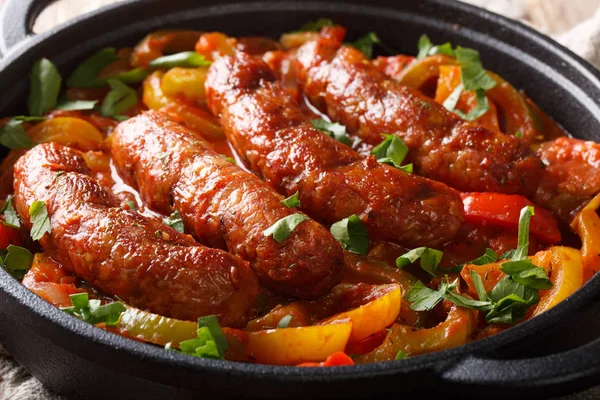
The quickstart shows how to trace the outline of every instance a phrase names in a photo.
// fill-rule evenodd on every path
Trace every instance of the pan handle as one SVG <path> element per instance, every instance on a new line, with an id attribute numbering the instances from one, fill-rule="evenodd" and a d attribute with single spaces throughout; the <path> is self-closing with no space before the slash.
<path id="1" fill-rule="evenodd" d="M 468 392 L 475 387 L 479 387 L 489 393 L 491 398 L 495 398 L 494 393 L 500 394 L 504 397 L 512 395 L 518 398 L 533 398 L 539 396 L 540 388 L 544 388 L 544 393 L 552 393 L 556 396 L 563 393 L 566 387 L 571 391 L 588 387 L 598 383 L 600 375 L 600 337 L 577 348 L 546 356 L 533 358 L 508 360 L 486 358 L 475 355 L 468 356 L 441 373 L 441 378 L 452 386 L 452 390 Z"/>
<path id="2" fill-rule="evenodd" d="M 51 3 L 56 0 L 6 0 L 1 12 L 0 13 L 0 53 L 4 55 L 8 53 L 14 46 L 22 42 L 33 35 L 33 25 L 38 15 Z"/>

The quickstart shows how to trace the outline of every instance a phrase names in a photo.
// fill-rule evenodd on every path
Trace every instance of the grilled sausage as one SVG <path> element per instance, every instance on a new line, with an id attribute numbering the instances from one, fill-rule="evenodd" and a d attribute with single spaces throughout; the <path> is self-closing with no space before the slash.
<path id="1" fill-rule="evenodd" d="M 140 194 L 148 206 L 166 214 L 178 209 L 186 226 L 200 242 L 215 247 L 227 248 L 233 253 L 248 261 L 265 286 L 281 294 L 301 298 L 315 298 L 326 293 L 342 279 L 343 257 L 340 245 L 326 229 L 312 220 L 303 221 L 293 230 L 288 238 L 279 243 L 271 236 L 266 236 L 262 233 L 279 220 L 298 212 L 281 204 L 283 198 L 258 178 L 221 157 L 190 130 L 169 120 L 163 113 L 150 111 L 119 124 L 114 133 L 112 144 L 113 159 L 125 181 L 139 188 Z"/>
<path id="2" fill-rule="evenodd" d="M 276 190 L 288 196 L 298 191 L 303 209 L 311 216 L 325 222 L 332 223 L 354 214 L 358 215 L 365 224 L 370 238 L 392 241 L 409 246 L 432 245 L 452 237 L 460 228 L 462 219 L 462 202 L 456 193 L 445 185 L 405 173 L 387 165 L 378 163 L 374 157 L 364 157 L 314 128 L 304 117 L 297 103 L 275 81 L 274 74 L 262 60 L 239 52 L 235 57 L 225 57 L 213 63 L 209 71 L 206 84 L 207 101 L 213 113 L 219 116 L 228 139 L 255 172 L 259 173 Z"/>
<path id="3" fill-rule="evenodd" d="M 344 31 L 340 27 L 324 29 L 320 37 L 301 46 L 297 54 L 297 75 L 304 92 L 312 103 L 332 119 L 345 125 L 349 132 L 374 145 L 382 141 L 381 133 L 392 133 L 400 136 L 409 148 L 409 158 L 413 163 L 417 174 L 442 182 L 462 191 L 483 191 L 532 195 L 536 190 L 543 169 L 540 160 L 519 138 L 492 131 L 463 120 L 434 101 L 413 89 L 405 87 L 389 79 L 357 50 L 340 44 Z"/>
<path id="4" fill-rule="evenodd" d="M 136 212 L 120 208 L 118 200 L 89 176 L 89 171 L 81 155 L 75 150 L 52 143 L 37 146 L 21 157 L 15 166 L 15 202 L 17 211 L 30 229 L 29 206 L 36 200 L 45 201 L 51 225 L 51 232 L 40 239 L 41 245 L 58 259 L 64 267 L 100 290 L 120 297 L 130 305 L 175 318 L 193 320 L 203 315 L 216 314 L 222 324 L 230 326 L 243 326 L 247 320 L 246 313 L 257 295 L 258 280 L 245 261 L 224 251 L 201 246 L 189 236 L 181 234 L 158 220 L 145 217 Z"/>

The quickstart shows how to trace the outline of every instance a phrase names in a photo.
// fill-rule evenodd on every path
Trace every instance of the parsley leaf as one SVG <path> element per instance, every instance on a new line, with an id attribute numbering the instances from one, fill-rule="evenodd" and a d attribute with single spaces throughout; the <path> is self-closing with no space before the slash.
<path id="1" fill-rule="evenodd" d="M 116 53 L 116 49 L 112 47 L 108 47 L 101 50 L 84 60 L 71 74 L 66 81 L 68 87 L 92 87 L 98 85 L 97 78 L 98 74 L 108 65 L 119 59 Z"/>
<path id="2" fill-rule="evenodd" d="M 530 259 L 524 259 L 526 260 L 514 261 L 510 261 L 503 263 L 500 269 L 507 274 L 511 276 L 513 280 L 529 288 L 536 289 L 543 289 L 541 290 L 549 289 L 553 286 L 546 272 L 543 268 L 534 265 Z"/>
<path id="3" fill-rule="evenodd" d="M 12 204 L 13 196 L 9 196 L 6 201 L 3 207 L 0 211 L 4 216 L 4 220 L 0 221 L 3 225 L 15 228 L 20 228 L 20 220 L 18 215 Z"/>
<path id="4" fill-rule="evenodd" d="M 334 26 L 334 24 L 332 20 L 328 18 L 318 18 L 320 19 L 309 21 L 307 22 L 300 27 L 299 31 L 310 32 L 317 32 L 321 30 L 322 28 L 326 27 L 330 27 Z"/>
<path id="5" fill-rule="evenodd" d="M 363 255 L 367 254 L 369 245 L 367 231 L 362 221 L 357 215 L 354 214 L 333 224 L 330 229 L 331 233 L 342 246 L 342 247 L 351 252 Z"/>
<path id="6" fill-rule="evenodd" d="M 98 86 L 104 86 L 108 84 L 108 80 L 112 79 L 120 81 L 126 84 L 134 84 L 142 82 L 149 74 L 144 68 L 135 68 L 133 69 L 116 75 L 112 75 L 104 78 L 99 78 L 97 82 Z"/>
<path id="7" fill-rule="evenodd" d="M 477 293 L 478 297 L 480 301 L 486 301 L 487 299 L 487 295 L 481 276 L 474 270 L 470 270 L 469 273 L 472 280 L 473 285 Z"/>
<path id="8" fill-rule="evenodd" d="M 436 291 L 431 289 L 423 284 L 421 281 L 417 281 L 408 293 L 404 296 L 405 300 L 411 302 L 410 309 L 417 311 L 428 311 L 433 309 L 438 303 L 442 301 L 445 289 Z"/>
<path id="9" fill-rule="evenodd" d="M 31 148 L 35 145 L 27 135 L 25 130 L 22 125 L 23 120 L 18 120 L 12 117 L 0 130 L 0 144 L 8 148 L 12 149 Z"/>
<path id="10" fill-rule="evenodd" d="M 281 243 L 290 236 L 290 234 L 296 227 L 298 225 L 304 221 L 310 219 L 305 215 L 298 213 L 294 213 L 296 214 L 289 215 L 281 219 L 276 222 L 270 227 L 263 231 L 263 236 L 271 236 L 279 243 Z"/>
<path id="11" fill-rule="evenodd" d="M 440 45 L 433 45 L 433 44 L 427 35 L 422 35 L 418 42 L 418 52 L 417 59 L 421 59 L 430 56 L 441 54 L 454 57 L 455 56 L 455 52 L 450 42 L 445 43 Z"/>
<path id="12" fill-rule="evenodd" d="M 29 209 L 30 221 L 32 224 L 31 232 L 30 233 L 31 237 L 34 241 L 38 240 L 43 237 L 44 233 L 49 233 L 51 230 L 51 226 L 46 205 L 44 201 L 34 201 L 31 205 Z"/>
<path id="13" fill-rule="evenodd" d="M 490 300 L 495 303 L 493 308 L 486 316 L 487 323 L 507 323 L 512 324 L 522 318 L 529 307 L 539 301 L 539 296 L 537 290 L 526 287 L 516 282 L 509 276 L 505 276 L 489 293 Z"/>
<path id="14" fill-rule="evenodd" d="M 435 272 L 440 262 L 443 255 L 442 251 L 437 250 L 426 247 L 419 247 L 408 252 L 396 259 L 396 265 L 398 268 L 402 268 L 413 263 L 419 259 L 421 268 L 433 276 L 436 276 Z"/>
<path id="15" fill-rule="evenodd" d="M 105 323 L 107 327 L 112 327 L 116 326 L 119 320 L 120 316 L 126 309 L 122 302 L 119 301 L 101 305 L 101 300 L 95 299 L 90 300 L 87 292 L 69 295 L 73 306 L 60 308 L 65 312 L 91 324 Z"/>
<path id="16" fill-rule="evenodd" d="M 108 83 L 112 90 L 107 94 L 101 106 L 100 111 L 103 116 L 118 117 L 138 102 L 138 96 L 136 91 L 125 84 L 118 80 L 109 79 Z"/>
<path id="17" fill-rule="evenodd" d="M 167 218 L 163 218 L 163 223 L 171 227 L 182 234 L 184 231 L 184 226 L 181 215 L 180 214 L 177 210 L 174 210 L 171 215 Z"/>
<path id="18" fill-rule="evenodd" d="M 287 314 L 289 315 L 284 316 L 279 322 L 277 326 L 277 328 L 288 328 L 291 321 L 293 317 L 292 316 L 292 315 Z"/>
<path id="19" fill-rule="evenodd" d="M 160 57 L 153 60 L 149 63 L 149 67 L 151 70 L 158 69 L 168 69 L 176 67 L 191 68 L 210 66 L 211 62 L 202 55 L 194 51 L 187 51 L 174 54 L 172 54 Z"/>
<path id="20" fill-rule="evenodd" d="M 74 101 L 66 101 L 59 104 L 55 108 L 68 111 L 81 110 L 91 110 L 95 107 L 98 102 L 97 100 L 92 101 L 80 100 Z"/>
<path id="21" fill-rule="evenodd" d="M 527 206 L 521 209 L 518 227 L 518 244 L 517 248 L 510 258 L 511 261 L 518 261 L 522 260 L 527 259 L 528 253 L 529 238 L 530 222 L 531 217 L 535 214 L 533 206 Z"/>
<path id="22" fill-rule="evenodd" d="M 42 58 L 35 63 L 32 70 L 30 78 L 30 93 L 28 106 L 30 115 L 36 116 L 40 116 L 55 108 L 58 99 L 61 83 L 61 76 L 52 62 L 46 58 Z"/>
<path id="23" fill-rule="evenodd" d="M 18 246 L 10 244 L 6 250 L 2 250 L 3 255 L 0 253 L 0 265 L 10 274 L 16 279 L 22 279 L 27 271 L 30 269 L 33 259 L 33 255 L 28 249 Z"/>
<path id="24" fill-rule="evenodd" d="M 478 265 L 483 265 L 495 262 L 499 259 L 497 253 L 493 250 L 489 248 L 487 248 L 484 254 L 481 256 L 465 264 Z"/>
<path id="25" fill-rule="evenodd" d="M 301 204 L 298 196 L 299 196 L 298 192 L 297 190 L 294 194 L 287 198 L 281 201 L 281 204 L 289 208 L 296 208 L 301 206 Z"/>
<path id="26" fill-rule="evenodd" d="M 462 80 L 465 89 L 475 91 L 482 88 L 485 91 L 489 90 L 496 86 L 496 82 L 487 72 L 482 65 L 479 52 L 473 49 L 458 47 L 455 51 L 456 58 L 461 66 Z"/>
<path id="27" fill-rule="evenodd" d="M 200 317 L 198 323 L 197 338 L 180 342 L 180 349 L 182 353 L 202 358 L 206 358 L 223 359 L 225 351 L 229 348 L 224 334 L 215 315 L 210 316 Z"/>
<path id="28" fill-rule="evenodd" d="M 339 142 L 343 144 L 352 147 L 352 140 L 348 136 L 346 132 L 346 127 L 338 123 L 332 123 L 325 120 L 321 118 L 310 120 L 313 127 L 325 133 L 329 136 L 334 138 Z"/>
<path id="29" fill-rule="evenodd" d="M 137 203 L 135 201 L 131 200 L 124 201 L 128 206 L 130 210 L 135 211 L 137 210 Z"/>
<path id="30" fill-rule="evenodd" d="M 408 153 L 408 148 L 402 140 L 397 135 L 389 134 L 383 134 L 384 140 L 370 151 L 372 155 L 374 155 L 378 162 L 391 165 L 408 173 L 412 173 L 412 164 L 401 166 L 402 161 L 403 161 Z"/>
<path id="31" fill-rule="evenodd" d="M 401 360 L 407 358 L 407 354 L 404 351 L 400 350 L 396 353 L 395 360 Z"/>
<path id="32" fill-rule="evenodd" d="M 373 32 L 369 32 L 360 38 L 350 44 L 350 45 L 363 53 L 367 59 L 371 59 L 373 55 L 373 46 L 376 44 L 381 44 L 381 41 L 377 34 Z"/>

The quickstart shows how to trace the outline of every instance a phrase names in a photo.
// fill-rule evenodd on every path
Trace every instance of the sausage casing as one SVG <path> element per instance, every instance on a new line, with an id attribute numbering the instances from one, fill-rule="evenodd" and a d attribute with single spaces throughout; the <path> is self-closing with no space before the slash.
<path id="1" fill-rule="evenodd" d="M 178 210 L 186 226 L 200 242 L 215 247 L 227 248 L 249 262 L 265 286 L 281 294 L 301 298 L 315 298 L 326 293 L 341 280 L 343 257 L 340 245 L 326 229 L 313 220 L 302 221 L 280 244 L 271 236 L 265 236 L 263 232 L 282 218 L 298 212 L 281 204 L 283 197 L 254 175 L 243 170 L 220 156 L 190 130 L 173 122 L 160 112 L 149 111 L 120 124 L 114 132 L 112 143 L 113 160 L 125 181 L 137 187 L 145 203 L 159 212 L 167 213 Z"/>
<path id="2" fill-rule="evenodd" d="M 274 74 L 262 60 L 239 52 L 235 57 L 225 57 L 214 62 L 209 71 L 206 84 L 207 102 L 213 113 L 219 116 L 228 139 L 253 170 L 261 175 L 276 190 L 288 196 L 298 191 L 303 210 L 318 220 L 334 223 L 355 213 L 365 223 L 370 239 L 393 241 L 407 246 L 432 245 L 450 238 L 460 229 L 462 218 L 462 202 L 455 192 L 443 184 L 405 173 L 387 165 L 378 163 L 374 156 L 364 157 L 316 129 L 304 117 L 298 105 L 275 81 Z"/>
<path id="3" fill-rule="evenodd" d="M 15 206 L 28 228 L 32 225 L 29 218 L 29 207 L 35 201 L 45 201 L 52 230 L 40 239 L 41 245 L 55 256 L 68 270 L 98 289 L 121 298 L 130 305 L 175 318 L 193 320 L 203 315 L 216 314 L 222 324 L 230 326 L 243 326 L 247 318 L 246 313 L 257 295 L 258 280 L 245 261 L 224 251 L 201 246 L 189 236 L 181 234 L 160 221 L 120 207 L 117 199 L 89 176 L 89 171 L 81 155 L 75 150 L 52 143 L 37 146 L 21 157 L 15 166 Z"/>
<path id="4" fill-rule="evenodd" d="M 341 45 L 340 27 L 325 29 L 317 40 L 310 41 L 297 50 L 297 75 L 304 92 L 313 104 L 332 119 L 345 125 L 349 132 L 374 145 L 382 141 L 380 133 L 396 134 L 401 137 L 410 150 L 408 156 L 413 163 L 417 174 L 445 183 L 461 191 L 495 192 L 531 195 L 535 192 L 542 173 L 542 165 L 539 158 L 517 137 L 486 129 L 478 125 L 463 120 L 434 101 L 415 90 L 401 85 L 388 78 L 380 71 L 357 49 Z"/>

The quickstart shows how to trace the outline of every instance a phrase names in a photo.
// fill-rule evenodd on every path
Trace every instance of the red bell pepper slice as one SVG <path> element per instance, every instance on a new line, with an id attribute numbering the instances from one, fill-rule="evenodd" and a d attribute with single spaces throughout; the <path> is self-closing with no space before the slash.
<path id="1" fill-rule="evenodd" d="M 526 206 L 534 206 L 535 213 L 532 217 L 530 223 L 530 233 L 543 242 L 550 244 L 555 244 L 561 241 L 561 234 L 556 221 L 550 212 L 534 204 L 526 198 L 519 195 L 492 193 L 462 193 L 461 195 L 464 205 L 465 216 L 464 221 L 482 225 L 488 225 L 506 228 L 518 229 L 519 218 L 521 209 Z"/>
<path id="2" fill-rule="evenodd" d="M 12 244 L 17 246 L 21 244 L 20 234 L 18 229 L 7 226 L 0 223 L 0 249 L 5 249 Z"/>
<path id="3" fill-rule="evenodd" d="M 343 352 L 335 352 L 328 357 L 324 362 L 319 363 L 313 362 L 309 362 L 303 363 L 296 365 L 299 367 L 326 367 L 337 366 L 354 365 L 354 360 Z"/>

